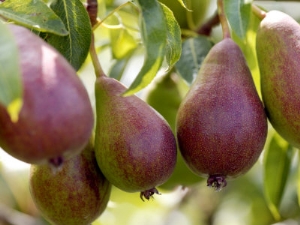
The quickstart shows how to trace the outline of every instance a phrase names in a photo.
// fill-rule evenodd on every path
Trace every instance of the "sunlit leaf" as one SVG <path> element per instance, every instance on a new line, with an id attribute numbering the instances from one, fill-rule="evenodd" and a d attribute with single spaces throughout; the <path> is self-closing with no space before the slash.
<path id="1" fill-rule="evenodd" d="M 284 191 L 290 169 L 291 162 L 293 153 L 293 147 L 275 132 L 272 138 L 265 151 L 264 158 L 264 190 L 266 198 L 269 208 L 273 215 L 276 220 L 279 220 L 281 217 L 279 210 L 280 205 L 281 201 Z"/>
<path id="2" fill-rule="evenodd" d="M 0 22 L 0 104 L 1 104 L 8 108 L 12 119 L 15 120 L 17 119 L 17 116 L 21 106 L 22 98 L 22 92 L 21 71 L 19 66 L 18 51 L 13 35 L 9 30 L 7 26 Z"/>
<path id="3" fill-rule="evenodd" d="M 112 16 L 105 22 L 110 24 L 108 25 L 112 25 L 110 29 L 109 28 L 111 45 L 112 50 L 112 54 L 115 59 L 121 59 L 132 53 L 136 48 L 138 44 L 137 42 L 134 38 L 128 31 L 126 27 L 122 25 L 122 21 L 119 21 L 121 17 L 116 17 Z"/>
<path id="4" fill-rule="evenodd" d="M 199 37 L 195 37 L 187 39 L 183 42 L 182 47 L 182 51 L 181 56 L 179 60 L 176 64 L 175 67 L 178 74 L 185 80 L 190 84 L 192 83 L 197 75 L 203 60 L 206 56 L 211 48 L 212 48 L 213 44 L 206 36 L 197 36 Z"/>
<path id="5" fill-rule="evenodd" d="M 19 113 L 22 107 L 23 103 L 23 99 L 21 98 L 17 98 L 11 102 L 7 107 L 7 111 L 10 116 L 11 120 L 14 122 L 18 121 L 19 115 Z"/>
<path id="6" fill-rule="evenodd" d="M 161 3 L 166 20 L 167 26 L 167 38 L 166 59 L 170 69 L 171 68 L 172 68 L 177 61 L 179 60 L 181 53 L 182 48 L 181 45 L 181 32 L 180 27 L 174 16 L 172 11 L 167 7 Z"/>
<path id="7" fill-rule="evenodd" d="M 139 12 L 137 11 L 135 6 L 131 5 L 129 5 L 131 6 L 125 9 L 127 10 L 121 10 L 116 13 L 115 13 L 121 20 L 122 25 L 127 28 L 131 35 L 137 39 L 138 38 L 140 38 L 139 20 L 140 16 Z"/>
<path id="8" fill-rule="evenodd" d="M 100 0 L 96 1 L 98 2 L 98 17 L 100 18 L 104 17 L 107 11 L 106 6 L 107 8 L 105 1 L 103 0 L 98 1 Z"/>
<path id="9" fill-rule="evenodd" d="M 69 33 L 67 36 L 60 36 L 52 34 L 46 34 L 45 40 L 50 44 L 56 48 L 71 64 L 77 71 L 81 66 L 85 60 L 89 51 L 90 44 L 91 40 L 91 27 L 89 17 L 85 8 L 80 0 L 60 0 L 58 1 L 54 1 L 50 6 L 55 13 L 62 19 Z"/>
<path id="10" fill-rule="evenodd" d="M 141 90 L 149 84 L 153 79 L 156 75 L 162 64 L 165 55 L 166 49 L 166 45 L 167 33 L 166 31 L 167 27 L 164 14 L 160 4 L 156 1 L 150 1 L 138 0 L 139 5 L 141 12 L 141 31 L 144 45 L 146 50 L 146 54 L 144 63 L 138 75 L 129 88 L 125 93 L 125 95 L 130 95 L 135 93 Z"/>
<path id="11" fill-rule="evenodd" d="M 42 1 L 38 0 L 5 0 L 0 6 L 0 15 L 7 19 L 8 19 L 16 23 L 38 31 L 43 32 L 47 32 L 52 33 L 63 36 L 68 34 L 64 24 L 60 18 Z"/>
<path id="12" fill-rule="evenodd" d="M 129 33 L 125 28 L 122 28 L 118 29 L 111 29 L 110 31 L 111 35 L 112 49 L 114 58 L 121 59 L 125 57 L 129 54 L 137 47 L 137 43 L 136 41 Z"/>
<path id="13" fill-rule="evenodd" d="M 182 6 L 183 7 L 187 10 L 190 10 L 187 5 L 187 1 L 189 0 L 177 0 Z"/>
<path id="14" fill-rule="evenodd" d="M 249 23 L 251 12 L 251 4 L 249 0 L 224 0 L 225 6 L 225 12 L 229 23 L 232 30 L 239 38 L 244 39 L 246 35 L 247 30 Z"/>

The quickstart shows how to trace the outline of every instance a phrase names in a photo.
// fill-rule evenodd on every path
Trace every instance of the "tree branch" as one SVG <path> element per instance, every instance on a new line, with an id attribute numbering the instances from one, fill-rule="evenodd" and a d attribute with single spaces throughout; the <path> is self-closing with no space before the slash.
<path id="1" fill-rule="evenodd" d="M 197 31 L 198 34 L 203 35 L 210 36 L 211 33 L 213 28 L 221 23 L 220 22 L 219 16 L 217 11 L 216 11 L 213 16 L 206 21 Z"/>

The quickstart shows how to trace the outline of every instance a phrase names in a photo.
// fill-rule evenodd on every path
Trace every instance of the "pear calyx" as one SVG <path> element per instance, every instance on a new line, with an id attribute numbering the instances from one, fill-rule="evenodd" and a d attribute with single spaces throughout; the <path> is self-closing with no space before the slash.
<path id="1" fill-rule="evenodd" d="M 140 194 L 140 197 L 143 202 L 145 197 L 148 201 L 149 200 L 151 196 L 152 198 L 154 194 L 159 194 L 160 196 L 160 194 L 156 188 L 155 187 L 148 190 L 144 191 L 143 190 Z"/>
<path id="2" fill-rule="evenodd" d="M 217 174 L 219 175 L 210 175 L 208 179 L 207 180 L 207 186 L 210 187 L 214 188 L 217 191 L 221 191 L 225 186 L 226 188 L 227 184 L 226 177 L 222 175 Z"/>
<path id="3" fill-rule="evenodd" d="M 51 167 L 52 166 L 56 168 L 60 167 L 60 165 L 61 167 L 64 161 L 64 158 L 61 156 L 60 156 L 53 158 L 49 159 L 49 163 Z"/>

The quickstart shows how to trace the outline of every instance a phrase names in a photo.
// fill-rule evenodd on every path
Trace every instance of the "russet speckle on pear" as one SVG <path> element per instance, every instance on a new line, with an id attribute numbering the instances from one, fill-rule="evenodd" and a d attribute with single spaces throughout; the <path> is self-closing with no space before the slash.
<path id="1" fill-rule="evenodd" d="M 8 25 L 15 39 L 19 52 L 21 75 L 23 86 L 23 104 L 17 121 L 13 122 L 4 106 L 0 105 L 0 146 L 8 153 L 14 157 L 27 163 L 38 164 L 50 163 L 58 166 L 67 158 L 80 152 L 87 143 L 93 130 L 94 122 L 94 118 L 92 108 L 87 91 L 71 65 L 53 48 L 41 39 L 32 33 L 28 29 L 15 25 Z"/>
<path id="2" fill-rule="evenodd" d="M 300 126 L 300 94 L 299 90 L 300 82 L 300 25 L 290 16 L 282 12 L 273 10 L 274 11 L 267 12 L 265 17 L 261 22 L 260 26 L 257 32 L 256 45 L 257 55 L 261 77 L 261 87 L 262 97 L 267 111 L 267 115 L 272 125 L 279 134 L 289 142 L 296 147 L 300 148 L 300 138 L 299 134 Z"/>
<path id="3" fill-rule="evenodd" d="M 127 89 L 121 83 L 114 79 L 104 76 L 97 78 L 95 86 L 97 119 L 96 123 L 95 146 L 96 156 L 98 164 L 103 173 L 112 184 L 122 190 L 129 192 L 142 192 L 141 197 L 148 199 L 152 194 L 156 193 L 155 187 L 165 182 L 170 176 L 174 169 L 176 161 L 176 141 L 171 129 L 165 120 L 152 108 L 146 103 L 134 95 L 126 97 L 121 96 Z"/>
<path id="4" fill-rule="evenodd" d="M 267 134 L 267 121 L 263 105 L 258 95 L 249 69 L 240 48 L 229 38 L 225 38 L 214 46 L 210 51 L 203 63 L 197 77 L 180 106 L 177 117 L 177 136 L 180 150 L 185 161 L 192 171 L 199 175 L 208 177 L 208 185 L 220 189 L 226 185 L 226 178 L 233 178 L 245 173 L 252 167 L 257 160 L 264 146 Z"/>
<path id="5" fill-rule="evenodd" d="M 35 204 L 45 218 L 54 225 L 64 225 L 68 224 L 77 225 L 89 225 L 101 215 L 105 210 L 110 197 L 111 189 L 111 185 L 103 175 L 99 169 L 96 161 L 94 151 L 90 143 L 81 153 L 65 161 L 63 167 L 58 171 L 53 172 L 49 166 L 45 165 L 32 165 L 30 171 L 30 193 Z"/>
<path id="6" fill-rule="evenodd" d="M 173 72 L 159 77 L 154 81 L 146 92 L 144 96 L 145 101 L 164 117 L 169 124 L 174 134 L 175 134 L 176 115 L 181 102 L 187 92 L 189 87 L 182 78 L 178 77 L 180 76 Z M 202 179 L 191 171 L 187 166 L 184 161 L 177 147 L 177 159 L 176 166 L 170 178 L 163 184 L 159 186 L 160 189 L 169 190 L 173 190 L 179 186 L 186 187 L 194 185 L 197 183 L 201 182 Z"/>

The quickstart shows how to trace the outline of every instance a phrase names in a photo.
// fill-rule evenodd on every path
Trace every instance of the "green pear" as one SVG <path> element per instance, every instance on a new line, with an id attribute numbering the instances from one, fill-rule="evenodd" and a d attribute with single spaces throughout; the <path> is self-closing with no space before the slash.
<path id="1" fill-rule="evenodd" d="M 186 9 L 176 0 L 159 0 L 160 2 L 164 4 L 169 8 L 171 9 L 178 23 L 182 29 L 187 29 L 196 30 L 202 23 L 205 17 L 208 10 L 210 4 L 210 0 L 188 0 L 184 1 L 188 9 Z"/>
<path id="2" fill-rule="evenodd" d="M 149 199 L 154 193 L 158 193 L 155 187 L 165 182 L 171 175 L 174 169 L 176 162 L 176 141 L 171 129 L 163 117 L 147 104 L 135 95 L 124 97 L 121 95 L 128 89 L 119 82 L 113 78 L 109 78 L 104 75 L 97 78 L 95 85 L 96 107 L 97 118 L 96 125 L 95 143 L 96 159 L 101 170 L 106 177 L 113 185 L 122 190 L 128 192 L 141 192 L 141 198 Z"/>
<path id="3" fill-rule="evenodd" d="M 182 100 L 186 94 L 189 88 L 187 84 L 174 72 L 170 72 L 157 79 L 153 83 L 153 85 L 149 88 L 144 97 L 146 102 L 151 106 L 159 113 L 163 116 L 170 125 L 174 134 L 175 134 L 175 127 L 177 112 L 179 107 Z M 169 179 L 163 184 L 159 186 L 161 188 L 165 190 L 172 190 L 179 186 L 188 186 L 193 185 L 201 181 L 201 178 L 190 170 L 185 163 L 180 153 L 177 156 L 177 162 L 174 171 Z"/>
<path id="4" fill-rule="evenodd" d="M 300 124 L 300 93 L 298 89 L 300 84 L 300 66 L 299 62 L 300 58 L 300 25 L 290 16 L 282 12 L 273 10 L 267 13 L 265 17 L 261 22 L 260 26 L 257 32 L 256 45 L 257 55 L 261 77 L 261 89 L 263 101 L 264 102 L 269 120 L 277 132 L 285 139 L 293 145 L 298 148 L 300 147 L 300 138 L 299 134 Z"/>
<path id="5" fill-rule="evenodd" d="M 207 184 L 218 189 L 225 187 L 227 178 L 234 178 L 247 172 L 255 163 L 259 157 L 262 151 L 266 140 L 267 132 L 267 120 L 263 105 L 259 97 L 250 72 L 242 52 L 236 43 L 231 38 L 224 38 L 212 48 L 204 60 L 196 79 L 182 102 L 178 111 L 176 128 L 179 147 L 182 155 L 190 169 L 200 176 L 208 177 Z"/>
<path id="6" fill-rule="evenodd" d="M 5 107 L 0 104 L 0 146 L 8 153 L 14 157 L 25 162 L 35 164 L 52 163 L 50 164 L 59 165 L 67 158 L 79 153 L 87 143 L 91 135 L 94 124 L 94 117 L 92 108 L 87 91 L 71 65 L 51 46 L 25 28 L 12 24 L 8 26 L 14 36 L 19 52 L 19 56 L 23 89 L 23 104 L 17 121 L 12 121 Z"/>
<path id="7" fill-rule="evenodd" d="M 59 170 L 54 172 L 48 165 L 32 165 L 30 171 L 30 193 L 35 204 L 45 218 L 54 225 L 89 225 L 101 215 L 106 208 L 110 196 L 111 188 L 111 184 L 108 182 L 99 169 L 95 157 L 95 152 L 90 143 L 81 153 L 65 161 L 64 166 Z"/>

